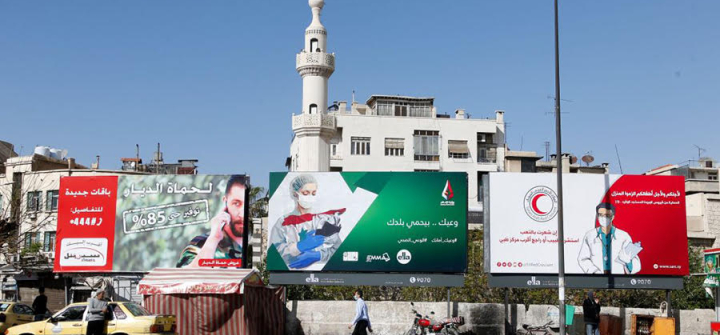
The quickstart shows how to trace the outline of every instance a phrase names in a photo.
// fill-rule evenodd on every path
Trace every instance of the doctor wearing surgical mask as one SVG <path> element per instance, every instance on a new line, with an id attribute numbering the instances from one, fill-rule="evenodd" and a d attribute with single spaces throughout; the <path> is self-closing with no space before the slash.
<path id="1" fill-rule="evenodd" d="M 340 223 L 340 216 L 345 210 L 335 210 L 317 214 L 313 209 L 319 193 L 317 180 L 310 174 L 296 176 L 290 183 L 290 193 L 295 203 L 295 207 L 293 211 L 279 218 L 271 232 L 270 241 L 276 248 L 288 267 L 292 269 L 302 269 L 318 262 L 327 262 L 341 243 L 339 232 L 341 228 Z"/>
<path id="2" fill-rule="evenodd" d="M 642 249 L 639 242 L 634 244 L 628 233 L 614 226 L 613 222 L 615 218 L 616 209 L 615 206 L 609 203 L 600 203 L 596 208 L 596 219 L 599 226 L 587 232 L 584 237 L 578 257 L 578 263 L 584 273 L 593 274 L 634 274 L 639 272 L 641 268 L 641 264 L 638 254 Z"/>

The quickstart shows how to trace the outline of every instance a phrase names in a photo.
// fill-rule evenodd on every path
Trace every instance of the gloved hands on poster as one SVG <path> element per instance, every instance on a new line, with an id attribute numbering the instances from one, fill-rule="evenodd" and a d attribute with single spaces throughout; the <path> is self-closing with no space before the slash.
<path id="1" fill-rule="evenodd" d="M 631 264 L 633 258 L 635 258 L 642 249 L 640 242 L 635 243 L 628 243 L 619 253 L 616 259 L 616 261 L 624 265 Z"/>
<path id="2" fill-rule="evenodd" d="M 300 252 L 305 252 L 316 248 L 324 243 L 325 237 L 321 235 L 316 235 L 316 231 L 312 230 L 306 234 L 304 238 L 297 243 L 297 247 Z"/>
<path id="3" fill-rule="evenodd" d="M 340 217 L 341 213 L 340 212 L 332 214 L 316 214 L 313 218 L 313 227 L 325 227 L 329 225 L 335 226 L 339 232 L 340 221 L 341 219 Z M 328 234 L 324 236 L 329 236 Z"/>
<path id="4" fill-rule="evenodd" d="M 302 253 L 296 257 L 294 261 L 290 264 L 290 268 L 304 268 L 320 260 L 321 256 L 320 252 L 314 251 L 310 251 Z"/>

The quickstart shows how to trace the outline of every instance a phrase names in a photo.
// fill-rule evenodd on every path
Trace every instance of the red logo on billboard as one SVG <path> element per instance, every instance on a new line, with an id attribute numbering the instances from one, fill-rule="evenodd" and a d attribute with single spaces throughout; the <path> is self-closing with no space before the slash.
<path id="1" fill-rule="evenodd" d="M 443 192 L 442 193 L 442 197 L 446 200 L 451 200 L 454 196 L 454 195 L 451 184 L 447 179 Z"/>
<path id="2" fill-rule="evenodd" d="M 551 188 L 544 186 L 536 186 L 528 191 L 524 198 L 524 206 L 526 214 L 535 221 L 540 222 L 546 222 L 554 218 L 558 210 L 558 198 L 556 193 Z"/>

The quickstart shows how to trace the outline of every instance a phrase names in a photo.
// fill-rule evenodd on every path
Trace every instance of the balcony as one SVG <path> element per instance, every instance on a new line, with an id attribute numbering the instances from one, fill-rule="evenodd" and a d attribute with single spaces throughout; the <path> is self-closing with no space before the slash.
<path id="1" fill-rule="evenodd" d="M 302 76 L 309 75 L 316 75 L 329 77 L 334 72 L 335 66 L 335 55 L 330 53 L 318 52 L 302 52 L 296 55 L 296 69 Z"/>
<path id="2" fill-rule="evenodd" d="M 477 157 L 477 162 L 480 164 L 495 164 L 497 160 L 497 149 L 495 145 L 482 145 L 478 142 Z"/>
<path id="3" fill-rule="evenodd" d="M 685 183 L 686 185 L 686 193 L 690 194 L 693 193 L 716 193 L 720 192 L 720 182 L 717 180 L 688 179 L 687 179 Z"/>
<path id="4" fill-rule="evenodd" d="M 309 129 L 313 128 L 332 131 L 333 132 L 335 131 L 336 123 L 335 116 L 321 113 L 317 114 L 307 114 L 303 113 L 298 115 L 294 115 L 292 121 L 292 129 L 295 131 L 299 129 Z"/>

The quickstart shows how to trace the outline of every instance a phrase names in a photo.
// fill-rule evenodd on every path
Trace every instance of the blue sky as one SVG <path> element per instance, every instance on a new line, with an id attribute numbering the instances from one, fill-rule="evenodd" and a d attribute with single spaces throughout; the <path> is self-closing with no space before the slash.
<path id="1" fill-rule="evenodd" d="M 301 111 L 301 79 L 294 69 L 295 55 L 302 47 L 304 30 L 311 20 L 306 0 L 240 1 L 135 0 L 113 1 L 2 1 L 0 8 L 0 139 L 12 142 L 27 155 L 36 144 L 63 148 L 87 166 L 100 154 L 102 168 L 120 168 L 120 157 L 133 156 L 136 142 L 141 145 L 141 157 L 148 161 L 158 141 L 167 159 L 199 158 L 201 173 L 249 173 L 256 184 L 266 186 L 269 171 L 283 171 L 291 137 L 291 114 Z M 720 158 L 718 128 L 720 117 L 720 1 L 694 0 L 561 1 L 561 77 L 563 101 L 564 149 L 579 156 L 591 150 L 597 162 L 609 162 L 613 172 L 620 173 L 614 148 L 617 143 L 625 173 L 640 173 L 660 165 L 697 158 L 696 144 L 707 149 L 706 155 Z M 554 90 L 552 0 L 471 1 L 371 0 L 361 1 L 327 0 L 322 19 L 329 33 L 329 50 L 336 53 L 337 69 L 330 81 L 330 100 L 350 100 L 353 88 L 361 102 L 371 94 L 434 96 L 440 114 L 464 107 L 474 118 L 492 117 L 496 109 L 506 110 L 510 148 L 544 152 L 544 141 L 554 139 L 552 111 Z"/>

